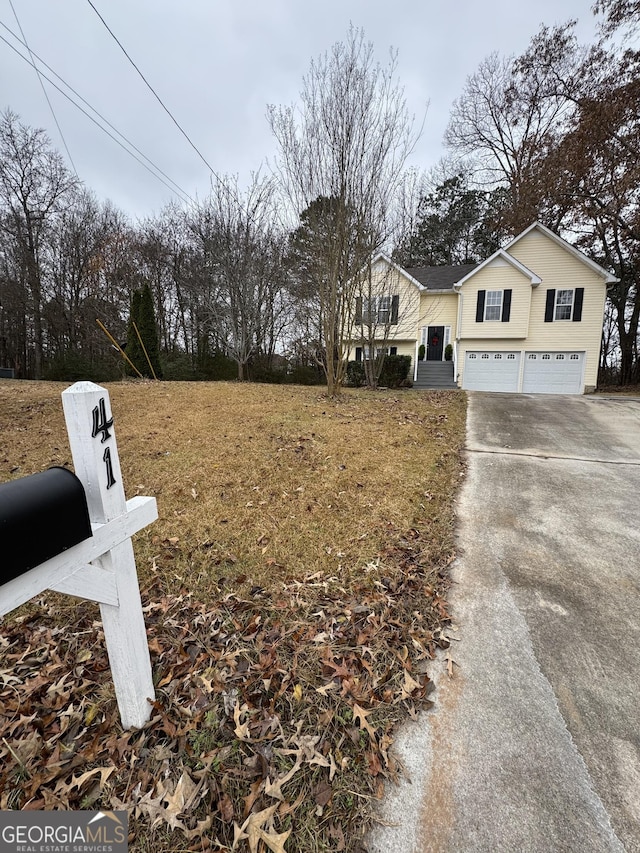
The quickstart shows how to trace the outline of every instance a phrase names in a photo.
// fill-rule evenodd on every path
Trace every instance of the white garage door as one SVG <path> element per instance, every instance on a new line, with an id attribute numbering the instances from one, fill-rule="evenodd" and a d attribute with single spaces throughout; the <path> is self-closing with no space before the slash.
<path id="1" fill-rule="evenodd" d="M 527 352 L 525 358 L 523 384 L 523 393 L 578 394 L 583 393 L 583 380 L 584 352 Z"/>
<path id="2" fill-rule="evenodd" d="M 463 383 L 463 388 L 470 390 L 514 392 L 518 391 L 520 352 L 473 351 L 466 353 Z"/>

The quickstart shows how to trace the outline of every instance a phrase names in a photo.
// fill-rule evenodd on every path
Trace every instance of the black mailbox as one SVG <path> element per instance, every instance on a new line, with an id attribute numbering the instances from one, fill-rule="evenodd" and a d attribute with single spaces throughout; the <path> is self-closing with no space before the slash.
<path id="1" fill-rule="evenodd" d="M 45 471 L 0 485 L 0 541 L 4 557 L 1 561 L 0 585 L 37 566 L 54 556 L 92 536 L 92 532 L 83 485 L 73 472 L 63 467 L 53 467 Z"/>

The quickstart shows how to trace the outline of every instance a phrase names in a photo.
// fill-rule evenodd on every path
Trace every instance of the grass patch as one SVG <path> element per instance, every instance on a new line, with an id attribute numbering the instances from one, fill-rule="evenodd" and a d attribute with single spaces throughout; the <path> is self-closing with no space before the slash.
<path id="1" fill-rule="evenodd" d="M 467 401 L 461 392 L 348 392 L 333 402 L 313 388 L 264 385 L 129 382 L 108 385 L 127 496 L 156 495 L 161 518 L 134 539 L 157 692 L 152 718 L 141 732 L 120 731 L 96 607 L 48 594 L 10 617 L 0 633 L 7 682 L 0 698 L 0 807 L 126 807 L 131 811 L 131 850 L 252 849 L 300 851 L 355 850 L 367 825 L 370 799 L 381 795 L 384 782 L 398 773 L 390 749 L 395 724 L 429 704 L 428 664 L 438 646 L 446 646 L 448 566 L 453 556 L 453 501 L 460 475 Z M 0 481 L 71 462 L 60 401 L 63 384 L 7 381 L 0 383 Z M 72 683 L 50 690 L 71 667 Z"/>
<path id="2" fill-rule="evenodd" d="M 640 396 L 640 385 L 626 385 L 622 386 L 618 385 L 603 385 L 598 387 L 595 393 L 602 395 L 636 396 Z"/>

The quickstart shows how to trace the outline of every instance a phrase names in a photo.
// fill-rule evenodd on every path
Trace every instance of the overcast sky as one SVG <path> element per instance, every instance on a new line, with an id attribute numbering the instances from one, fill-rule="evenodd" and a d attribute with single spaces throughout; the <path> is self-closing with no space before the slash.
<path id="1" fill-rule="evenodd" d="M 93 0 L 93 4 L 214 171 L 239 175 L 241 184 L 275 154 L 275 145 L 266 118 L 266 105 L 295 103 L 310 62 L 345 37 L 350 23 L 363 28 L 381 63 L 386 64 L 390 47 L 398 50 L 398 78 L 419 124 L 428 106 L 422 135 L 411 164 L 427 170 L 443 156 L 442 140 L 451 105 L 482 59 L 495 50 L 504 55 L 522 52 L 542 22 L 549 25 L 578 17 L 580 38 L 589 42 L 594 36 L 596 22 L 590 10 L 593 0 L 483 0 L 321 0 Z M 190 196 L 207 194 L 212 175 L 131 66 L 87 0 L 0 0 L 0 23 L 19 34 L 14 8 L 30 48 Z M 147 172 L 45 81 L 46 87 L 80 179 L 101 198 L 108 198 L 134 218 L 154 214 L 173 197 L 170 190 Z M 27 125 L 45 128 L 55 146 L 64 153 L 61 139 L 33 68 L 0 40 L 0 109 L 12 108 Z M 0 35 L 26 53 L 3 26 Z"/>

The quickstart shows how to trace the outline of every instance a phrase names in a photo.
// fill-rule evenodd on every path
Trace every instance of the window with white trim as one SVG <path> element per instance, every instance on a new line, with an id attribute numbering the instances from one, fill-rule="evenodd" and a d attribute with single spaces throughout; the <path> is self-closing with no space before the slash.
<path id="1" fill-rule="evenodd" d="M 389 355 L 394 356 L 398 354 L 398 350 L 397 346 L 376 346 L 374 351 L 376 359 Z M 372 349 L 369 345 L 365 345 L 362 347 L 356 347 L 355 360 L 358 361 L 367 361 L 371 360 Z"/>
<path id="2" fill-rule="evenodd" d="M 386 295 L 379 297 L 377 308 L 377 322 L 380 324 L 385 325 L 389 323 L 391 318 L 391 296 Z"/>
<path id="3" fill-rule="evenodd" d="M 554 320 L 571 320 L 572 318 L 574 295 L 574 289 L 558 289 L 556 292 L 554 315 Z"/>
<path id="4" fill-rule="evenodd" d="M 381 325 L 388 325 L 394 322 L 393 311 L 393 295 L 386 295 L 378 297 L 362 297 L 362 313 L 361 322 L 366 325 L 378 324 Z"/>
<path id="5" fill-rule="evenodd" d="M 486 293 L 485 300 L 484 321 L 501 321 L 502 309 L 503 291 L 499 290 L 493 291 L 489 289 Z"/>

